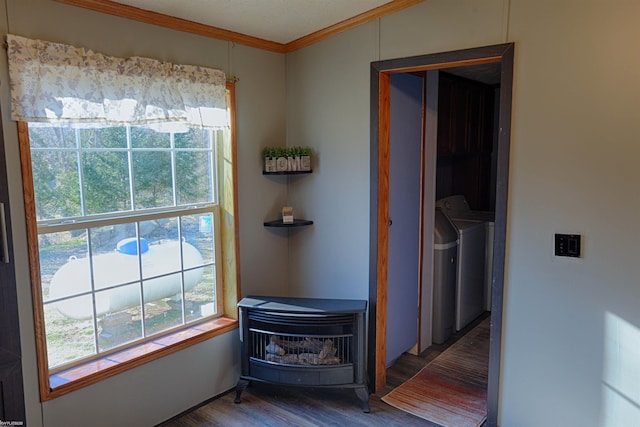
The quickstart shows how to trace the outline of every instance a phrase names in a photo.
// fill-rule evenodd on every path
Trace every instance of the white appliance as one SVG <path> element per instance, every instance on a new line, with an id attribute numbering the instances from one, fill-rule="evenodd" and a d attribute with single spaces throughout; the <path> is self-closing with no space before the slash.
<path id="1" fill-rule="evenodd" d="M 456 282 L 456 289 L 455 330 L 459 331 L 477 317 L 484 312 L 484 255 L 486 230 L 484 223 L 455 219 L 451 219 L 458 232 L 458 264 Z"/>
<path id="2" fill-rule="evenodd" d="M 481 211 L 471 210 L 464 196 L 462 195 L 453 195 L 441 199 L 436 202 L 436 206 L 442 209 L 452 221 L 459 220 L 469 221 L 484 224 L 485 230 L 485 247 L 483 251 L 484 261 L 484 278 L 483 282 L 484 304 L 484 310 L 491 311 L 491 291 L 493 274 L 493 257 L 495 221 L 495 213 L 491 211 Z"/>

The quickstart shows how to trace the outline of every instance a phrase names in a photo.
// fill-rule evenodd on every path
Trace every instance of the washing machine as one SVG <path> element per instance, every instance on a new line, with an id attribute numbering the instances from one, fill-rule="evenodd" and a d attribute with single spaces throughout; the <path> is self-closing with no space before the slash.
<path id="1" fill-rule="evenodd" d="M 491 211 L 483 211 L 471 210 L 468 203 L 463 195 L 454 195 L 440 199 L 436 202 L 436 206 L 441 208 L 446 215 L 452 220 L 456 219 L 484 223 L 485 227 L 485 244 L 484 257 L 485 261 L 484 274 L 484 306 L 487 311 L 491 311 L 491 294 L 493 274 L 493 256 L 495 228 L 495 212 Z"/>
<path id="2" fill-rule="evenodd" d="M 483 310 L 491 311 L 491 287 L 493 280 L 493 247 L 495 224 L 495 213 L 487 211 L 479 211 L 471 210 L 466 200 L 463 195 L 453 195 L 436 201 L 436 206 L 442 209 L 452 222 L 461 224 L 474 223 L 484 229 L 484 247 L 475 246 L 473 250 L 466 250 L 462 249 L 468 259 L 459 258 L 459 264 L 467 263 L 465 264 L 483 262 L 482 272 L 482 304 Z M 474 302 L 473 306 L 475 307 L 477 302 L 475 299 L 480 291 L 474 286 L 471 294 L 474 298 Z M 473 268 L 475 280 L 477 280 L 477 268 Z M 460 280 L 470 280 L 463 277 Z M 469 249 L 472 245 L 467 246 Z"/>
<path id="3" fill-rule="evenodd" d="M 434 261 L 434 269 L 432 328 L 432 341 L 436 344 L 441 344 L 447 341 L 455 331 L 456 307 L 456 290 L 458 246 L 458 234 L 457 229 L 440 208 L 435 208 L 434 227 L 434 243 L 433 247 Z"/>

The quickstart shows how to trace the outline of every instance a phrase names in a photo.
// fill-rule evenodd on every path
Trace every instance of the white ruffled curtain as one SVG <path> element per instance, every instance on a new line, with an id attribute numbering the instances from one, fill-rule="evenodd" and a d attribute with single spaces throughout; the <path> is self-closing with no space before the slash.
<path id="1" fill-rule="evenodd" d="M 142 57 L 118 58 L 63 44 L 29 39 L 14 35 L 7 35 L 11 98 L 11 116 L 13 120 L 29 122 L 70 123 L 81 126 L 110 125 L 138 125 L 155 127 L 168 125 L 181 128 L 220 128 L 229 126 L 226 92 L 226 78 L 223 71 L 191 65 L 179 65 Z"/>

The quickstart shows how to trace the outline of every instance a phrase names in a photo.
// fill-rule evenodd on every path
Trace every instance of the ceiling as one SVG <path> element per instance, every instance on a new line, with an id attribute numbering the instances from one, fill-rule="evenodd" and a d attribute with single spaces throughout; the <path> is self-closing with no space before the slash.
<path id="1" fill-rule="evenodd" d="M 279 43 L 285 44 L 390 2 L 390 0 L 179 0 L 115 0 L 115 2 L 167 15 Z"/>
<path id="2" fill-rule="evenodd" d="M 145 22 L 270 50 L 288 52 L 313 43 L 329 36 L 420 2 L 424 0 L 56 0 L 56 1 Z"/>

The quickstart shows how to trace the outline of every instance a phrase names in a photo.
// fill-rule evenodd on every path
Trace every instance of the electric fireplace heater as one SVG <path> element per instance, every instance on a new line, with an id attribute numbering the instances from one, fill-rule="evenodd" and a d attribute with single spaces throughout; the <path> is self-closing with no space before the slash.
<path id="1" fill-rule="evenodd" d="M 257 381 L 291 386 L 352 388 L 361 401 L 365 412 L 369 412 L 365 362 L 366 358 L 365 323 L 366 301 L 359 300 L 322 299 L 249 296 L 239 301 L 241 353 L 241 375 L 236 387 L 236 403 L 240 403 L 242 392 L 251 381 Z"/>

